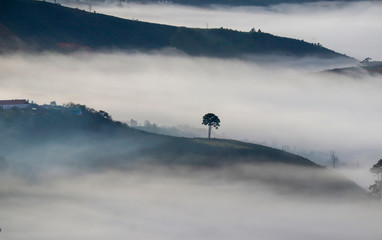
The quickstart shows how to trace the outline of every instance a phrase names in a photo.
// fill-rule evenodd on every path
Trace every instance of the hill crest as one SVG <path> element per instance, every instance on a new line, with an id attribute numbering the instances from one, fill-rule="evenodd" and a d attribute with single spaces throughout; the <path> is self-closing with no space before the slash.
<path id="1" fill-rule="evenodd" d="M 30 107 L 4 109 L 0 109 L 0 128 L 2 135 L 0 142 L 9 149 L 19 148 L 19 144 L 31 145 L 58 142 L 69 142 L 73 140 L 96 142 L 103 142 L 116 141 L 123 145 L 128 145 L 133 148 L 133 152 L 125 152 L 124 148 L 115 151 L 119 152 L 118 157 L 138 160 L 143 158 L 171 164 L 185 163 L 193 165 L 203 165 L 207 166 L 231 164 L 240 162 L 245 163 L 265 163 L 269 162 L 291 164 L 316 167 L 319 166 L 305 158 L 280 150 L 260 145 L 232 140 L 175 137 L 151 133 L 131 128 L 126 124 L 112 120 L 111 116 L 104 111 L 97 111 L 83 105 L 69 104 L 63 106 L 30 104 Z M 13 139 L 18 144 L 12 145 L 6 139 Z"/>

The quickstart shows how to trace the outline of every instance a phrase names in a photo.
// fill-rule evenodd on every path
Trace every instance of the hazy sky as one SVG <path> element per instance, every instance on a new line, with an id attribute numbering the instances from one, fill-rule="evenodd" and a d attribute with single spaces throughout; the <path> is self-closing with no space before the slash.
<path id="1" fill-rule="evenodd" d="M 204 28 L 217 28 L 224 27 L 244 31 L 248 31 L 254 28 L 276 35 L 300 39 L 310 42 L 319 43 L 326 47 L 362 60 L 369 56 L 375 60 L 382 60 L 382 50 L 380 46 L 382 39 L 382 2 L 368 2 L 343 4 L 333 3 L 321 3 L 301 5 L 279 5 L 268 8 L 254 7 L 235 7 L 231 8 L 215 7 L 206 9 L 168 5 L 143 5 L 129 4 L 118 7 L 114 5 L 92 6 L 92 10 L 124 18 L 181 26 Z M 89 7 L 79 6 L 86 9 Z"/>

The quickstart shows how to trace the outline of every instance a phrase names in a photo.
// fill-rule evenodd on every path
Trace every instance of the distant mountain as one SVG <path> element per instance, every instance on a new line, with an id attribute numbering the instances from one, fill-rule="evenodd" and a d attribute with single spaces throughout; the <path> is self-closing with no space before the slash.
<path id="1" fill-rule="evenodd" d="M 324 71 L 324 73 L 329 73 L 340 74 L 349 76 L 357 78 L 358 77 L 362 77 L 366 75 L 378 76 L 382 76 L 382 62 L 380 61 L 372 61 L 370 62 L 362 62 L 358 65 L 353 67 L 339 68 L 332 69 Z"/>
<path id="2" fill-rule="evenodd" d="M 128 20 L 66 7 L 42 1 L 26 0 L 1 0 L 0 5 L 0 51 L 5 52 L 11 50 L 23 50 L 38 51 L 43 50 L 64 51 L 84 50 L 88 51 L 97 50 L 114 50 L 118 49 L 147 51 L 165 49 L 171 49 L 192 55 L 222 57 L 237 57 L 249 55 L 256 55 L 275 54 L 287 56 L 301 57 L 310 56 L 328 58 L 341 58 L 350 60 L 351 58 L 318 45 L 305 42 L 301 40 L 280 37 L 260 32 L 242 32 L 226 29 L 199 29 L 179 27 Z"/>

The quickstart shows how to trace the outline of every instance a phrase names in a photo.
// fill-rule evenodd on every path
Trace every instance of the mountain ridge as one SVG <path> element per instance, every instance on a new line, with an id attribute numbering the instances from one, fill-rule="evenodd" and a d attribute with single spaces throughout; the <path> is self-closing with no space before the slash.
<path id="1" fill-rule="evenodd" d="M 6 52 L 10 49 L 41 51 L 45 50 L 67 52 L 78 50 L 97 51 L 108 50 L 127 50 L 146 51 L 166 49 L 173 49 L 190 55 L 199 56 L 222 57 L 237 57 L 249 55 L 277 55 L 299 57 L 341 58 L 348 60 L 354 60 L 349 57 L 318 45 L 295 39 L 280 37 L 261 32 L 241 32 L 233 30 L 220 28 L 216 29 L 207 29 L 179 27 L 161 24 L 143 22 L 135 20 L 129 20 L 67 7 L 56 4 L 31 0 L 2 0 L 0 4 L 0 23 L 4 33 L 9 39 L 3 37 L 0 52 Z M 14 41 L 8 40 L 16 37 L 20 43 L 16 48 Z"/>

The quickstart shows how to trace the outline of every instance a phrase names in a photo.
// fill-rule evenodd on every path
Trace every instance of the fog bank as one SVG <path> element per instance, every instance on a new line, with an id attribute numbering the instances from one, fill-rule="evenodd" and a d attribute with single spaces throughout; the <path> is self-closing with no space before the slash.
<path id="1" fill-rule="evenodd" d="M 93 108 L 107 111 L 116 119 L 126 122 L 133 118 L 141 122 L 147 120 L 164 126 L 187 125 L 200 128 L 202 116 L 208 112 L 214 112 L 222 121 L 221 128 L 217 131 L 224 137 L 251 141 L 279 147 L 286 146 L 304 149 L 322 151 L 336 150 L 342 160 L 348 161 L 365 162 L 369 165 L 381 157 L 380 144 L 382 138 L 380 123 L 381 116 L 381 77 L 366 77 L 362 79 L 355 79 L 344 76 L 314 74 L 288 68 L 269 66 L 260 66 L 254 63 L 237 60 L 226 60 L 155 54 L 125 54 L 121 53 L 60 55 L 47 53 L 40 55 L 4 55 L 0 57 L 0 95 L 3 99 L 26 98 L 41 104 L 55 100 L 59 104 L 71 102 L 85 104 Z"/>
<path id="2" fill-rule="evenodd" d="M 27 181 L 4 174 L 0 176 L 2 183 L 0 187 L 0 219 L 2 230 L 1 234 L 4 239 L 28 239 L 33 240 L 58 239 L 127 239 L 199 239 L 291 239 L 295 240 L 316 239 L 355 239 L 376 240 L 380 238 L 380 228 L 378 222 L 380 216 L 379 203 L 367 201 L 353 201 L 349 198 L 341 201 L 335 201 L 321 197 L 313 199 L 307 199 L 294 195 L 286 196 L 270 190 L 266 185 L 250 181 L 239 181 L 222 178 L 225 172 L 195 172 L 188 169 L 174 169 L 168 170 L 157 168 L 123 172 L 110 172 L 65 176 L 44 181 Z"/>

